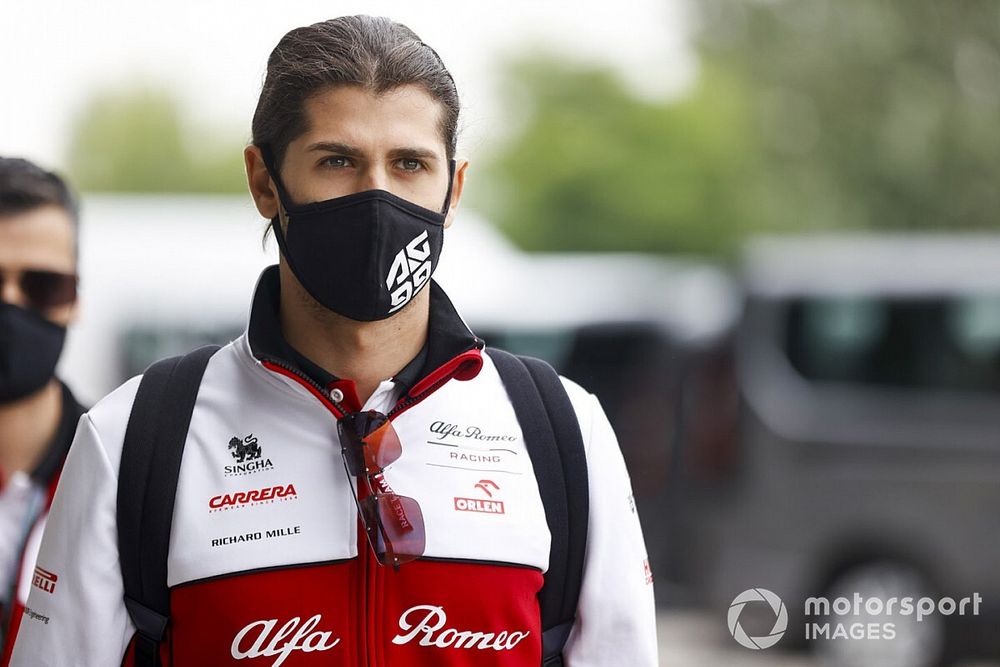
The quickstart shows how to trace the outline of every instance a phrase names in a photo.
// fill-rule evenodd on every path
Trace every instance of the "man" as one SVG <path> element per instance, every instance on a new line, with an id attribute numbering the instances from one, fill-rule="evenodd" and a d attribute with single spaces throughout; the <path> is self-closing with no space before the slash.
<path id="1" fill-rule="evenodd" d="M 16 630 L 33 574 L 40 530 L 32 528 L 42 521 L 80 417 L 84 411 L 66 385 L 55 377 L 55 368 L 62 349 L 67 325 L 73 320 L 76 308 L 77 205 L 63 180 L 24 159 L 0 157 L 0 476 L 0 597 L 5 635 Z"/>
<path id="2" fill-rule="evenodd" d="M 464 190 L 468 161 L 454 159 L 459 104 L 454 82 L 436 53 L 405 27 L 382 18 L 346 17 L 290 31 L 272 52 L 245 159 L 251 194 L 260 213 L 271 222 L 282 256 L 258 281 L 246 335 L 212 355 L 200 384 L 183 450 L 169 540 L 169 623 L 165 639 L 151 651 L 146 633 L 139 641 L 124 600 L 116 528 L 116 478 L 139 380 L 130 381 L 99 403 L 81 422 L 43 542 L 38 564 L 57 578 L 51 590 L 33 590 L 14 654 L 14 665 L 130 665 L 136 650 L 175 665 L 539 665 L 543 648 L 537 595 L 549 564 L 550 534 L 536 479 L 512 405 L 492 360 L 430 277 Z M 565 381 L 586 447 L 590 502 L 586 564 L 574 625 L 563 653 L 567 665 L 656 665 L 653 603 L 638 520 L 629 504 L 629 480 L 613 433 L 594 396 Z"/>

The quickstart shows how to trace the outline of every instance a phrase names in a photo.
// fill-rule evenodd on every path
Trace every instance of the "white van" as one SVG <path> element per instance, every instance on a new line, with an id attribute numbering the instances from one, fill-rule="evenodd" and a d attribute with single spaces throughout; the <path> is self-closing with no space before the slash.
<path id="1" fill-rule="evenodd" d="M 893 619 L 895 638 L 811 639 L 806 643 L 839 665 L 925 667 L 945 663 L 963 652 L 1000 657 L 995 623 L 1000 605 L 1000 578 L 996 566 L 999 525 L 993 510 L 1000 502 L 1000 236 L 907 235 L 768 238 L 749 244 L 743 260 L 744 310 L 734 337 L 732 393 L 723 388 L 715 395 L 736 395 L 739 410 L 728 417 L 732 437 L 719 443 L 685 441 L 686 459 L 719 461 L 711 477 L 694 467 L 686 470 L 689 505 L 690 568 L 722 613 L 739 593 L 751 588 L 771 589 L 789 606 L 788 644 L 804 641 L 802 622 L 852 623 L 860 618 L 806 619 L 804 603 L 811 596 L 849 599 L 905 595 L 958 600 L 978 594 L 984 600 L 977 615 L 945 614 Z M 705 401 L 691 412 L 709 416 L 716 407 Z"/>

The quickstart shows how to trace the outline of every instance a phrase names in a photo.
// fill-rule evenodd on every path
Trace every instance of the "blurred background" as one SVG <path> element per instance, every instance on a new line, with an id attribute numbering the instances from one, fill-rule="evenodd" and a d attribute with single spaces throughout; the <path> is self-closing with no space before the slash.
<path id="1" fill-rule="evenodd" d="M 1000 665 L 1000 541 L 1000 218 L 1000 4 L 993 0 L 633 0 L 628 3 L 509 1 L 236 3 L 228 0 L 162 3 L 109 0 L 101 3 L 4 3 L 0 15 L 0 155 L 27 157 L 64 174 L 82 194 L 81 317 L 71 332 L 60 373 L 86 402 L 94 400 L 160 357 L 241 334 L 256 276 L 277 254 L 246 192 L 241 155 L 270 48 L 294 26 L 348 13 L 385 14 L 407 24 L 437 49 L 455 77 L 464 105 L 459 152 L 473 162 L 462 208 L 437 276 L 476 331 L 492 345 L 544 357 L 602 398 L 629 465 L 655 575 L 662 665 Z M 807 621 L 850 627 L 887 618 L 803 617 L 807 596 L 969 596 L 976 592 L 984 599 L 979 616 L 894 617 L 896 638 L 806 638 Z M 753 587 L 774 591 L 788 607 L 788 632 L 767 651 L 743 648 L 733 639 L 731 603 Z M 769 635 L 777 617 L 767 603 L 750 602 L 735 616 L 749 637 Z"/>

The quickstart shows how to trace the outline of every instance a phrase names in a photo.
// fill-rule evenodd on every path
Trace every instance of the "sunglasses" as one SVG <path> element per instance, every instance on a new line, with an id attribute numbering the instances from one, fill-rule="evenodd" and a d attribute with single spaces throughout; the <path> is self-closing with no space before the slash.
<path id="1" fill-rule="evenodd" d="M 11 274 L 16 277 L 20 290 L 25 296 L 30 307 L 35 310 L 42 311 L 72 303 L 77 297 L 78 276 L 73 274 L 42 270 L 30 269 L 18 272 L 10 272 L 0 269 L 0 291 L 6 281 L 12 279 Z"/>
<path id="2" fill-rule="evenodd" d="M 349 476 L 355 476 L 358 482 L 354 497 L 370 545 L 379 563 L 383 565 L 390 564 L 397 570 L 401 564 L 412 561 L 423 555 L 425 547 L 425 528 L 421 509 L 416 500 L 392 492 L 382 477 L 384 469 L 401 456 L 401 446 L 399 438 L 388 416 L 376 411 L 349 413 L 338 421 L 338 430 L 345 468 Z"/>

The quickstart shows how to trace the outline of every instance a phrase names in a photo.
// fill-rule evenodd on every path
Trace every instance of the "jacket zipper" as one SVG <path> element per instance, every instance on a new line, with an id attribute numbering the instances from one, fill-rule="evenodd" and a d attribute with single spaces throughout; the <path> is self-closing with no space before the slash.
<path id="1" fill-rule="evenodd" d="M 316 382 L 296 369 L 281 361 L 271 358 L 265 358 L 261 360 L 263 365 L 267 368 L 273 366 L 284 371 L 282 374 L 292 378 L 305 386 L 309 389 L 317 396 L 328 410 L 331 410 L 338 419 L 342 416 L 348 413 L 348 411 L 343 410 L 339 404 L 333 400 L 328 390 L 320 385 Z M 340 412 L 340 415 L 335 413 Z"/>
<path id="2" fill-rule="evenodd" d="M 397 402 L 387 415 L 390 420 L 396 415 L 418 403 L 449 381 L 455 376 L 455 371 L 443 377 L 432 385 L 426 390 L 417 396 L 406 396 Z"/>
<path id="3" fill-rule="evenodd" d="M 363 636 L 359 638 L 359 658 L 363 667 L 378 667 L 378 621 L 376 615 L 378 588 L 381 576 L 380 567 L 367 542 L 367 538 L 361 518 L 357 517 L 360 578 L 362 582 L 362 589 L 359 593 L 360 619 L 359 626 L 362 630 Z M 283 374 L 299 382 L 311 390 L 330 412 L 338 419 L 349 412 L 343 409 L 339 403 L 333 399 L 328 390 L 289 365 L 273 358 L 261 359 L 265 367 L 272 366 L 282 370 Z M 418 395 L 405 397 L 399 400 L 386 416 L 391 420 L 395 416 L 422 401 L 454 377 L 458 370 L 457 366 L 454 371 L 443 376 Z M 360 556 L 363 548 L 364 556 Z"/>

